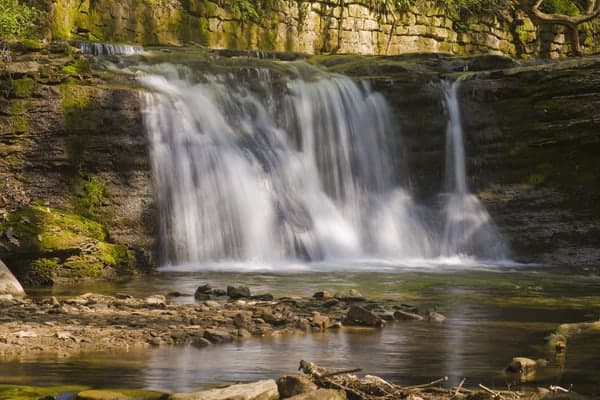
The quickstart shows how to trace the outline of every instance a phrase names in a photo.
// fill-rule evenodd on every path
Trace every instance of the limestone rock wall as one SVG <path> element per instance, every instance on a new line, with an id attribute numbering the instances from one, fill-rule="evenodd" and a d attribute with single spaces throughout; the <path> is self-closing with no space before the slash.
<path id="1" fill-rule="evenodd" d="M 452 15 L 427 4 L 402 12 L 386 13 L 375 12 L 366 0 L 328 0 L 272 1 L 257 7 L 256 14 L 240 8 L 238 0 L 126 0 L 117 2 L 106 0 L 56 0 L 52 5 L 53 38 L 76 39 L 169 45 L 194 42 L 212 48 L 289 51 L 313 54 L 326 53 L 353 53 L 375 55 L 390 55 L 421 52 L 442 52 L 459 55 L 474 54 L 493 54 L 513 56 L 558 57 L 568 51 L 561 28 L 546 27 L 538 29 L 526 18 L 515 16 L 474 15 L 466 16 Z M 600 40 L 595 29 L 589 29 L 584 44 L 590 52 L 600 50 Z"/>

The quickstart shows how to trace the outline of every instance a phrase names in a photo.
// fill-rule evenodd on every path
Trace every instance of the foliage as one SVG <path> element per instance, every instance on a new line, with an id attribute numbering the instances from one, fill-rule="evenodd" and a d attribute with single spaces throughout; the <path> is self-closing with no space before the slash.
<path id="1" fill-rule="evenodd" d="M 561 14 L 565 15 L 572 16 L 580 14 L 580 10 L 578 8 L 575 3 L 569 0 L 546 0 L 541 4 L 540 9 L 541 11 L 552 14 Z"/>
<path id="2" fill-rule="evenodd" d="M 42 12 L 36 8 L 24 4 L 17 0 L 0 0 L 0 39 L 9 40 L 19 38 L 34 37 L 37 31 Z"/>
<path id="3" fill-rule="evenodd" d="M 260 17 L 257 9 L 251 1 L 247 0 L 232 0 L 231 7 L 232 13 L 243 21 L 251 20 L 258 21 Z"/>
<path id="4" fill-rule="evenodd" d="M 171 1 L 169 0 L 145 0 L 145 2 L 149 5 L 154 8 L 164 7 L 170 4 Z"/>
<path id="5" fill-rule="evenodd" d="M 100 212 L 102 206 L 106 200 L 106 188 L 104 183 L 99 179 L 94 177 L 84 182 L 78 197 L 76 198 L 74 206 L 77 213 L 91 219 L 98 219 L 99 217 L 98 213 Z"/>
<path id="6" fill-rule="evenodd" d="M 435 0 L 435 6 L 447 12 L 454 12 L 463 13 L 465 12 L 474 14 L 477 13 L 486 12 L 490 13 L 507 6 L 507 0 Z"/>
<path id="7" fill-rule="evenodd" d="M 473 13 L 488 12 L 492 12 L 506 6 L 508 0 L 434 0 L 435 6 L 447 13 L 454 12 L 468 12 Z M 369 5 L 375 10 L 380 13 L 397 12 L 403 13 L 412 7 L 419 4 L 419 0 L 369 0 Z M 568 1 L 566 0 L 550 0 L 553 1 Z"/>

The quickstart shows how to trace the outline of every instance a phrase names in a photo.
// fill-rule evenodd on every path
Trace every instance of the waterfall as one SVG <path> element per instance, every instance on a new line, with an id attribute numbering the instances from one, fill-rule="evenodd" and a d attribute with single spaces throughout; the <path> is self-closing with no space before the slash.
<path id="1" fill-rule="evenodd" d="M 105 43 L 95 42 L 76 42 L 75 46 L 80 49 L 82 53 L 90 55 L 99 56 L 131 55 L 138 54 L 142 54 L 144 51 L 143 47 L 139 46 L 124 44 Z"/>
<path id="2" fill-rule="evenodd" d="M 450 256 L 458 254 L 473 255 L 488 259 L 507 259 L 507 247 L 501 239 L 489 214 L 478 198 L 469 191 L 466 179 L 466 172 L 463 131 L 458 96 L 460 81 L 451 82 L 445 81 L 442 84 L 445 105 L 448 119 L 446 131 L 446 185 L 448 193 L 445 208 L 445 224 L 441 248 L 441 256 Z"/>
<path id="3" fill-rule="evenodd" d="M 275 84 L 264 69 L 250 69 L 251 76 L 245 78 L 238 75 L 207 75 L 195 80 L 189 71 L 163 64 L 161 72 L 143 75 L 140 80 L 151 92 L 146 93 L 144 119 L 150 136 L 154 176 L 160 210 L 160 224 L 163 252 L 168 263 L 193 263 L 224 260 L 262 260 L 298 259 L 313 260 L 370 256 L 397 258 L 432 257 L 434 252 L 430 237 L 422 222 L 419 209 L 407 189 L 394 185 L 394 161 L 389 154 L 386 141 L 393 132 L 391 114 L 383 97 L 365 85 L 358 85 L 347 77 L 315 73 L 305 79 L 292 75 Z"/>

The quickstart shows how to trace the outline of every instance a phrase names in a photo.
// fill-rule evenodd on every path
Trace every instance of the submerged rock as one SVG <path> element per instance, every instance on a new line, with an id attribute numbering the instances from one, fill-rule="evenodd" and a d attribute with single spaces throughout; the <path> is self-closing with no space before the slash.
<path id="1" fill-rule="evenodd" d="M 0 259 L 0 295 L 9 295 L 16 296 L 20 297 L 25 296 L 25 292 L 23 288 L 19 282 L 14 276 L 5 264 Z"/>
<path id="2" fill-rule="evenodd" d="M 356 306 L 351 306 L 343 322 L 346 325 L 353 325 L 375 327 L 382 327 L 385 325 L 385 321 L 375 314 L 368 310 L 362 307 Z"/>
<path id="3" fill-rule="evenodd" d="M 233 399 L 238 400 L 276 400 L 280 399 L 277 385 L 275 381 L 271 379 L 245 384 L 240 384 L 229 386 L 225 388 L 213 389 L 204 391 L 189 393 L 178 393 L 170 395 L 169 400 L 229 400 Z"/>

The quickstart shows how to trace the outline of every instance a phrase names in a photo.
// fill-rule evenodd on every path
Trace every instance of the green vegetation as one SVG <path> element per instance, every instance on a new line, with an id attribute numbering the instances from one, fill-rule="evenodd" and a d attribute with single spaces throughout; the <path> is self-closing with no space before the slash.
<path id="1" fill-rule="evenodd" d="M 115 277 L 135 273 L 135 258 L 132 252 L 124 245 L 107 242 L 109 234 L 102 225 L 79 215 L 39 205 L 21 209 L 8 215 L 8 220 L 0 224 L 0 232 L 10 232 L 10 241 L 2 241 L 2 245 L 7 251 L 7 258 L 16 269 L 16 273 L 23 282 L 30 285 L 50 285 L 57 279 L 68 279 Z"/>
<path id="2" fill-rule="evenodd" d="M 35 37 L 39 24 L 42 12 L 35 7 L 31 7 L 17 0 L 0 0 L 0 38 L 7 40 L 22 39 Z"/>
<path id="3" fill-rule="evenodd" d="M 75 393 L 85 390 L 87 387 L 79 386 L 68 386 L 46 387 L 25 386 L 15 385 L 0 384 L 0 400 L 36 400 L 42 398 L 47 398 L 51 397 L 53 398 L 62 394 Z"/>
<path id="4" fill-rule="evenodd" d="M 13 385 L 0 384 L 0 400 L 37 400 L 43 398 L 62 398 L 62 395 L 73 394 L 77 394 L 77 399 L 84 400 L 128 399 L 135 400 L 156 400 L 165 398 L 165 394 L 160 392 L 145 390 L 120 389 L 106 390 L 95 390 L 82 386 L 66 386 L 44 387 Z M 66 397 L 71 398 L 71 396 Z"/>
<path id="5" fill-rule="evenodd" d="M 552 14 L 562 14 L 570 16 L 579 15 L 580 11 L 577 6 L 573 1 L 567 0 L 546 0 L 541 4 L 540 9 L 541 11 Z"/>
<path id="6" fill-rule="evenodd" d="M 74 201 L 74 208 L 77 213 L 88 218 L 95 220 L 99 220 L 102 206 L 106 201 L 106 188 L 104 182 L 98 178 L 93 177 L 75 185 L 75 190 L 74 190 L 76 197 Z"/>
<path id="7" fill-rule="evenodd" d="M 24 78 L 12 80 L 12 90 L 15 97 L 21 98 L 25 98 L 30 97 L 35 87 L 35 82 L 32 78 L 24 77 Z"/>
<path id="8" fill-rule="evenodd" d="M 507 6 L 507 0 L 433 0 L 434 6 L 448 13 L 453 12 L 469 12 L 473 13 L 478 12 L 492 12 L 501 8 Z M 420 0 L 370 0 L 370 6 L 375 10 L 382 13 L 386 13 L 390 11 L 397 11 L 401 13 L 414 6 L 419 5 Z"/>

